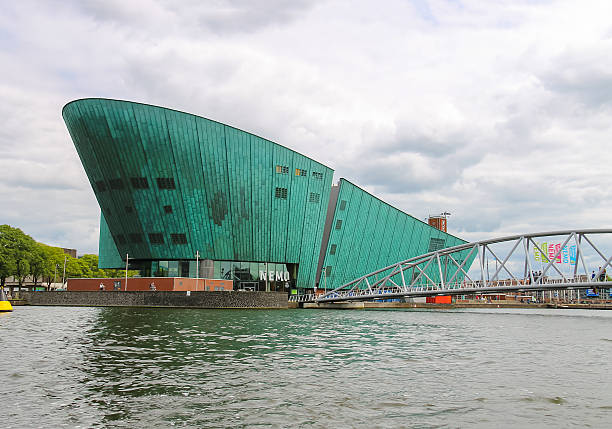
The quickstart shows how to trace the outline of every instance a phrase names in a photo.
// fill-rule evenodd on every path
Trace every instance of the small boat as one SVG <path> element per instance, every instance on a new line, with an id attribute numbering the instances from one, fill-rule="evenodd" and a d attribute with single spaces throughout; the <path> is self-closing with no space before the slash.
<path id="1" fill-rule="evenodd" d="M 0 312 L 8 312 L 13 311 L 13 308 L 6 295 L 3 288 L 0 288 Z"/>

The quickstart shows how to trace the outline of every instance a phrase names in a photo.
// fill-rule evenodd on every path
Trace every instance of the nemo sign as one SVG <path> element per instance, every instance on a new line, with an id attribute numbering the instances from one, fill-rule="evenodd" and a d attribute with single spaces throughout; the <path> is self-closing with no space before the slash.
<path id="1" fill-rule="evenodd" d="M 288 281 L 290 280 L 288 271 L 281 272 L 277 271 L 259 271 L 259 280 L 262 281 Z"/>

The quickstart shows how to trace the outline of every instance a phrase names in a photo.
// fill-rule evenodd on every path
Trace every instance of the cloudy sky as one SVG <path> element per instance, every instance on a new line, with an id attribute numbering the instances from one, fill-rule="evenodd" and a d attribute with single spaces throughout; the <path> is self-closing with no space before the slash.
<path id="1" fill-rule="evenodd" d="M 325 163 L 336 171 L 335 180 L 343 176 L 421 220 L 430 213 L 451 212 L 449 231 L 471 241 L 522 232 L 589 227 L 610 227 L 612 144 L 612 1 L 514 0 L 405 0 L 401 1 L 235 0 L 120 0 L 30 1 L 1 1 L 0 7 L 0 222 L 19 227 L 41 242 L 97 253 L 99 208 L 61 117 L 61 107 L 70 100 L 86 97 L 104 97 L 143 102 L 182 110 L 235 126 L 273 140 Z"/>

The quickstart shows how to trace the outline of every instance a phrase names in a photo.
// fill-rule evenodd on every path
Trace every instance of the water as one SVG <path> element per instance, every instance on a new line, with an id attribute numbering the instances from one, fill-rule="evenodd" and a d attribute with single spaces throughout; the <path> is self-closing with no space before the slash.
<path id="1" fill-rule="evenodd" d="M 242 311 L 99 308 L 17 307 L 13 313 L 0 314 L 0 396 L 3 427 L 137 428 L 180 427 L 531 427 L 610 427 L 612 416 L 612 312 L 571 310 L 345 311 L 315 310 Z"/>

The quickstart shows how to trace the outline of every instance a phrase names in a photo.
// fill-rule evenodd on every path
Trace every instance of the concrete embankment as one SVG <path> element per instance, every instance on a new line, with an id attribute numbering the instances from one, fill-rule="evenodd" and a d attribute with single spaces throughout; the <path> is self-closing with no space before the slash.
<path id="1" fill-rule="evenodd" d="M 367 303 L 361 302 L 340 302 L 338 303 L 304 303 L 303 308 L 307 309 L 311 308 L 320 309 L 348 309 L 352 310 L 359 309 L 364 309 L 366 304 Z"/>
<path id="2" fill-rule="evenodd" d="M 278 292 L 253 292 L 219 291 L 177 292 L 171 291 L 91 291 L 29 292 L 21 291 L 20 297 L 27 305 L 50 306 L 89 306 L 112 307 L 148 307 L 181 308 L 228 309 L 279 309 L 288 308 L 287 294 Z"/>
<path id="3" fill-rule="evenodd" d="M 302 308 L 309 309 L 371 309 L 398 308 L 410 309 L 414 308 L 433 309 L 473 308 L 548 308 L 548 304 L 501 304 L 493 303 L 471 304 L 444 304 L 422 303 L 381 302 L 342 302 L 338 303 L 304 303 Z"/>
<path id="4" fill-rule="evenodd" d="M 345 302 L 343 303 L 304 303 L 302 308 L 296 303 L 290 303 L 290 308 L 321 309 L 375 309 L 396 308 L 411 309 L 415 308 L 426 309 L 438 309 L 477 308 L 530 308 L 534 309 L 539 308 L 578 309 L 612 310 L 612 304 L 564 304 L 542 303 L 500 303 L 496 302 L 490 303 L 459 303 L 445 304 L 423 303 L 380 302 Z"/>

